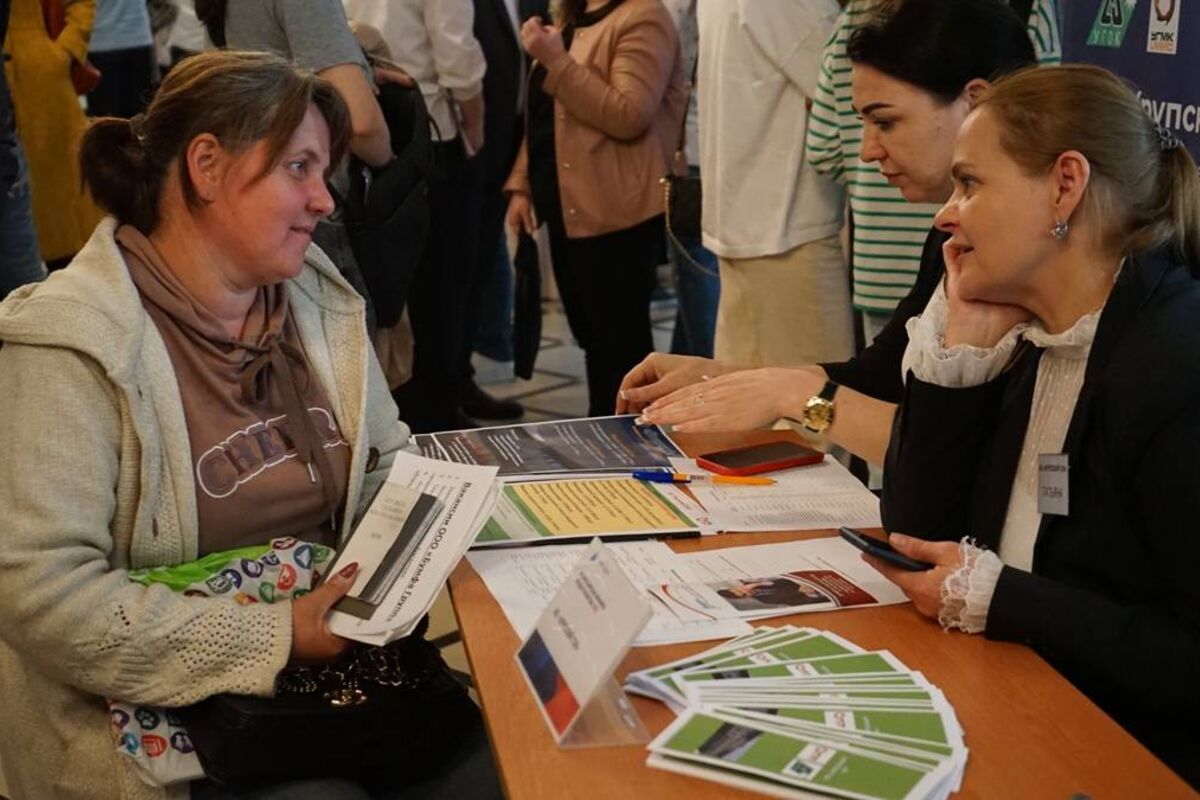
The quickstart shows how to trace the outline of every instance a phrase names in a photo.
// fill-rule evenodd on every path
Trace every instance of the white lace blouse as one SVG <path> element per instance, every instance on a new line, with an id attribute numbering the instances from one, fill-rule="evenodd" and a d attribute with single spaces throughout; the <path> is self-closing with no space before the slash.
<path id="1" fill-rule="evenodd" d="M 939 622 L 944 628 L 976 633 L 984 630 L 991 599 L 1003 564 L 1027 571 L 1032 567 L 1034 546 L 1041 520 L 1037 507 L 1038 455 L 1061 453 L 1068 427 L 1083 384 L 1086 363 L 1102 310 L 1082 316 L 1068 331 L 1049 335 L 1038 321 L 1018 324 L 993 348 L 980 348 L 968 345 L 943 346 L 948 307 L 943 288 L 939 285 L 923 314 L 908 321 L 909 344 L 902 363 L 905 376 L 911 370 L 919 380 L 941 386 L 959 388 L 979 385 L 999 376 L 1022 339 L 1045 350 L 1039 364 L 1029 421 L 1021 451 L 997 555 L 976 546 L 968 537 L 962 540 L 962 566 L 947 577 L 942 586 Z"/>

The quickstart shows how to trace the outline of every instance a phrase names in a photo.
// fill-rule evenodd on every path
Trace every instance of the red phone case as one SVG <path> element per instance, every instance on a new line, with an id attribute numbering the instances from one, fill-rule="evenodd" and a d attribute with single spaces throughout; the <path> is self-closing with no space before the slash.
<path id="1" fill-rule="evenodd" d="M 818 451 L 813 451 L 809 453 L 760 462 L 742 467 L 731 467 L 711 461 L 705 456 L 700 456 L 696 459 L 698 466 L 714 473 L 729 476 L 746 476 L 818 463 L 824 460 L 825 454 Z M 705 454 L 709 456 L 716 456 L 723 452 L 734 452 L 732 451 L 721 451 L 717 453 Z"/>

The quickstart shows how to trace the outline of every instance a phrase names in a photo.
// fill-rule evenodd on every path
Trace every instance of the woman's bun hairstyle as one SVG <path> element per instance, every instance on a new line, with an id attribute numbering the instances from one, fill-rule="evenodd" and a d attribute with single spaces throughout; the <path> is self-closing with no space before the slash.
<path id="1" fill-rule="evenodd" d="M 162 179 L 147 162 L 145 149 L 139 144 L 132 120 L 113 117 L 104 117 L 93 121 L 82 141 L 81 154 L 84 181 L 96 203 L 118 219 L 144 231 L 152 230 L 157 216 L 158 193 L 155 189 Z"/>

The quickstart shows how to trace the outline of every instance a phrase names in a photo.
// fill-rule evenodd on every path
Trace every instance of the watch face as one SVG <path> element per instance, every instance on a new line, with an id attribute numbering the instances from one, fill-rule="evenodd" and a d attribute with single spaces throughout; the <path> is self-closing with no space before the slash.
<path id="1" fill-rule="evenodd" d="M 821 397 L 813 397 L 808 400 L 805 406 L 804 419 L 807 427 L 811 430 L 819 433 L 824 431 L 834 422 L 834 403 Z"/>

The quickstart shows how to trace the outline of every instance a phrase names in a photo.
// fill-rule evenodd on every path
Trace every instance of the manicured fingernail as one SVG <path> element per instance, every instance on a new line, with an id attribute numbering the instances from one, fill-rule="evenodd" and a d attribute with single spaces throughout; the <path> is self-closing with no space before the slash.
<path id="1" fill-rule="evenodd" d="M 621 399 L 628 399 L 628 396 L 626 390 L 621 389 L 623 390 L 619 390 L 619 395 Z"/>
<path id="2" fill-rule="evenodd" d="M 643 426 L 645 425 L 652 424 L 651 421 L 647 415 L 644 414 L 639 416 L 635 419 L 635 425 Z"/>
<path id="3" fill-rule="evenodd" d="M 910 537 L 899 533 L 893 533 L 889 535 L 889 540 L 896 544 L 905 545 L 910 541 Z"/>
<path id="4" fill-rule="evenodd" d="M 350 578 L 354 576 L 357 571 L 359 566 L 357 562 L 353 562 L 340 570 L 338 576 L 344 578 Z"/>

